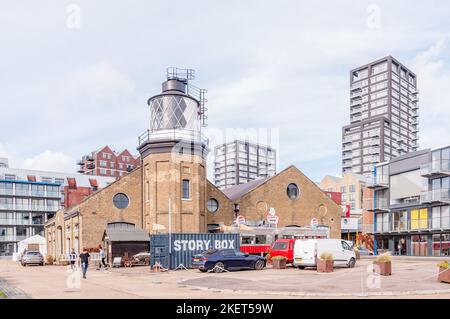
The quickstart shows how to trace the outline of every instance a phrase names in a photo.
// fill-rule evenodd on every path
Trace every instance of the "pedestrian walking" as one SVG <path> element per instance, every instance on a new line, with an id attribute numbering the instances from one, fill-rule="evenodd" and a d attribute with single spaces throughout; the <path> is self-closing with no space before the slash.
<path id="1" fill-rule="evenodd" d="M 109 267 L 108 263 L 107 265 L 105 259 L 106 259 L 106 255 L 101 245 L 99 245 L 99 259 L 100 259 L 98 268 L 96 269 L 99 270 L 100 270 L 102 266 L 103 265 L 105 269 L 108 269 Z"/>
<path id="2" fill-rule="evenodd" d="M 85 247 L 82 252 L 79 256 L 79 258 L 82 270 L 84 280 L 85 278 L 86 280 L 86 273 L 88 268 L 90 256 L 90 255 Z"/>
<path id="3" fill-rule="evenodd" d="M 76 265 L 75 265 L 77 258 L 77 257 L 76 253 L 74 249 L 72 249 L 69 256 L 70 263 L 71 269 L 72 271 L 76 270 Z"/>

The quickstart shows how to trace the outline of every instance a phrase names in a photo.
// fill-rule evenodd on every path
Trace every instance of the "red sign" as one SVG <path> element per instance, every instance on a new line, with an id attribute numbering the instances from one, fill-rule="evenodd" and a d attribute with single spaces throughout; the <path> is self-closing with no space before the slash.
<path id="1" fill-rule="evenodd" d="M 351 206 L 349 205 L 342 205 L 342 214 L 343 212 L 342 216 L 347 218 L 350 217 Z"/>
<path id="2" fill-rule="evenodd" d="M 279 218 L 277 215 L 268 215 L 267 218 L 267 222 L 268 220 L 269 224 L 278 224 Z"/>
<path id="3" fill-rule="evenodd" d="M 236 222 L 238 224 L 245 224 L 245 217 L 241 215 L 239 215 L 238 217 L 237 215 Z"/>

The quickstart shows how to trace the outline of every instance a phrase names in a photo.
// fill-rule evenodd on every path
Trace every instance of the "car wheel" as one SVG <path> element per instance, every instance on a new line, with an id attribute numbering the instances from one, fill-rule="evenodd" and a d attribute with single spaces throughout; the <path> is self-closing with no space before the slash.
<path id="1" fill-rule="evenodd" d="M 26 267 L 26 263 L 22 263 L 22 266 Z"/>
<path id="2" fill-rule="evenodd" d="M 203 273 L 208 271 L 206 270 L 208 269 L 199 269 L 201 273 L 202 271 Z"/>
<path id="3" fill-rule="evenodd" d="M 44 266 L 44 263 L 41 263 L 40 266 Z"/>
<path id="4" fill-rule="evenodd" d="M 254 265 L 254 269 L 257 270 L 262 270 L 264 267 L 265 266 L 264 261 L 260 260 L 257 260 Z"/>
<path id="5" fill-rule="evenodd" d="M 219 273 L 224 272 L 222 271 L 226 269 L 224 263 L 220 262 L 217 262 L 214 266 L 213 270 L 215 273 Z"/>
<path id="6" fill-rule="evenodd" d="M 298 269 L 301 270 L 305 269 L 305 266 L 298 266 Z"/>
<path id="7" fill-rule="evenodd" d="M 348 264 L 348 268 L 354 268 L 355 266 L 356 261 L 355 260 L 354 258 L 351 258 Z"/>

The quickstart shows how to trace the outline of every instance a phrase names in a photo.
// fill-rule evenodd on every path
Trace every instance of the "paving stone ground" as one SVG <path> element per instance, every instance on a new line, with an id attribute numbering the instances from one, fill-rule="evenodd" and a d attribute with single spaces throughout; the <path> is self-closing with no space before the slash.
<path id="1" fill-rule="evenodd" d="M 72 272 L 67 267 L 57 266 L 40 266 L 24 267 L 12 261 L 0 260 L 0 289 L 4 289 L 9 298 L 87 298 L 91 299 L 110 298 L 199 298 L 240 298 L 244 299 L 265 298 L 446 298 L 450 299 L 450 285 L 437 282 L 437 261 L 430 259 L 409 259 L 393 260 L 393 275 L 389 277 L 378 277 L 370 270 L 371 260 L 366 258 L 358 262 L 354 269 L 340 268 L 329 274 L 319 274 L 313 269 L 300 270 L 292 268 L 284 270 L 267 269 L 260 271 L 240 271 L 217 274 L 211 273 L 201 273 L 195 270 L 172 271 L 160 273 L 153 273 L 149 267 L 123 268 L 98 271 L 93 268 L 89 269 L 87 279 L 81 279 L 79 272 Z"/>

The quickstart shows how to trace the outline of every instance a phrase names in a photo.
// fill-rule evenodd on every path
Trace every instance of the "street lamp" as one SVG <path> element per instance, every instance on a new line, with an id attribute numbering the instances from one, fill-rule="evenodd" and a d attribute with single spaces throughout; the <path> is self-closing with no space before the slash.
<path id="1" fill-rule="evenodd" d="M 239 204 L 235 203 L 233 205 L 234 210 L 233 208 L 234 214 L 234 218 L 236 221 L 239 211 L 240 211 L 240 207 Z"/>

